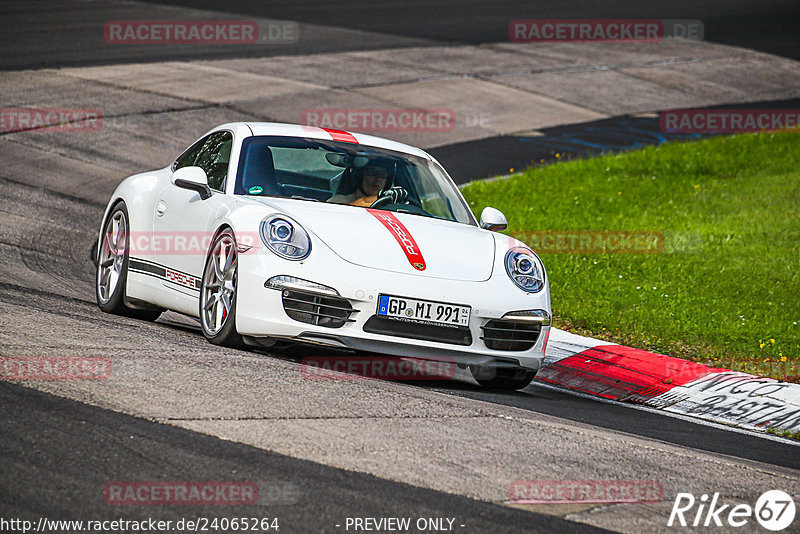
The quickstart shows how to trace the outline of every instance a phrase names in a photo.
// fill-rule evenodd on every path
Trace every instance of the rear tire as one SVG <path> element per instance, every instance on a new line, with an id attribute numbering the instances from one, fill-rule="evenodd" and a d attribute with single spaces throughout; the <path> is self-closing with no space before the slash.
<path id="1" fill-rule="evenodd" d="M 512 391 L 522 389 L 529 385 L 535 376 L 537 372 L 522 368 L 493 367 L 485 366 L 470 366 L 470 370 L 473 377 L 481 386 L 487 389 L 503 391 Z"/>
<path id="2" fill-rule="evenodd" d="M 235 236 L 230 229 L 225 229 L 217 235 L 207 257 L 203 273 L 199 303 L 199 312 L 203 334 L 210 343 L 233 348 L 246 348 L 243 338 L 236 330 L 236 315 L 238 268 L 238 256 Z"/>
<path id="3" fill-rule="evenodd" d="M 125 303 L 125 293 L 126 289 L 129 259 L 129 216 L 124 202 L 120 201 L 111 211 L 107 219 L 101 235 L 101 244 L 96 256 L 97 261 L 96 282 L 96 302 L 101 310 L 108 313 L 151 321 L 155 321 L 163 312 L 158 309 L 136 309 L 128 307 Z"/>

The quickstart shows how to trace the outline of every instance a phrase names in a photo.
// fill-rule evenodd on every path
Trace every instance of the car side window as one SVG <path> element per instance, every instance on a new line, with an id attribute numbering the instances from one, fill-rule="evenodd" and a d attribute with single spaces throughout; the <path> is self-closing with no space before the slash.
<path id="1" fill-rule="evenodd" d="M 201 139 L 189 148 L 180 156 L 178 158 L 173 165 L 173 172 L 183 167 L 194 165 L 197 156 L 210 136 L 208 136 Z"/>
<path id="2" fill-rule="evenodd" d="M 217 132 L 209 136 L 206 141 L 193 164 L 203 169 L 206 173 L 209 187 L 218 191 L 222 191 L 227 175 L 233 141 L 232 134 L 226 131 Z"/>

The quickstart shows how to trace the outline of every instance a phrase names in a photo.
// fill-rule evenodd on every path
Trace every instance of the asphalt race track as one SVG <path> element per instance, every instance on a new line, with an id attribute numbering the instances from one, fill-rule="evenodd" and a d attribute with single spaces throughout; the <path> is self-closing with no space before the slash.
<path id="1" fill-rule="evenodd" d="M 179 18 L 187 6 L 214 15 L 215 2 L 162 1 L 157 4 L 103 1 L 93 2 L 41 2 L 0 7 L 0 84 L 12 105 L 114 108 L 121 118 L 89 136 L 37 131 L 0 134 L 0 356 L 88 356 L 110 358 L 113 371 L 108 381 L 0 382 L 0 518 L 97 520 L 117 518 L 278 517 L 281 532 L 344 532 L 347 517 L 453 518 L 455 532 L 664 532 L 676 493 L 719 493 L 726 503 L 753 502 L 762 492 L 779 488 L 800 495 L 800 447 L 797 442 L 700 423 L 571 394 L 535 383 L 519 393 L 484 392 L 465 373 L 448 382 L 412 383 L 371 380 L 308 380 L 301 372 L 300 359 L 319 352 L 305 348 L 288 354 L 224 349 L 207 344 L 195 322 L 169 312 L 153 323 L 102 314 L 94 302 L 94 268 L 88 257 L 106 202 L 118 182 L 130 173 L 165 165 L 202 131 L 223 122 L 253 118 L 244 108 L 126 87 L 112 80 L 86 81 L 39 67 L 98 66 L 205 58 L 239 58 L 503 41 L 509 18 L 575 18 L 576 3 L 553 3 L 529 15 L 530 2 L 493 6 L 486 2 L 386 4 L 367 18 L 368 2 L 339 6 L 329 3 L 225 2 L 225 14 L 292 20 L 314 31 L 318 39 L 294 48 L 112 48 L 84 28 L 109 20 L 132 18 Z M 580 14 L 581 18 L 689 18 L 705 20 L 707 40 L 799 59 L 800 14 L 797 2 L 736 2 L 679 2 L 651 10 L 646 3 L 617 1 Z M 103 487 L 112 481 L 251 481 L 258 484 L 261 500 L 249 506 L 113 506 L 103 499 Z M 610 504 L 509 505 L 508 487 L 517 480 L 656 480 L 664 489 L 659 502 Z M 475 143 L 500 143 L 510 159 L 464 175 L 466 181 L 518 163 L 519 152 L 499 135 Z M 437 153 L 456 161 L 474 150 L 468 142 L 436 146 Z M 547 130 L 552 140 L 596 122 L 588 120 Z M 767 93 L 762 100 L 797 101 Z"/>
<path id="2" fill-rule="evenodd" d="M 272 518 L 279 516 L 280 526 L 286 531 L 330 532 L 334 523 L 344 524 L 346 517 L 456 517 L 473 531 L 517 532 L 524 528 L 578 532 L 605 532 L 601 529 L 563 520 L 549 515 L 533 513 L 406 485 L 268 452 L 197 433 L 154 423 L 8 384 L 1 383 L 0 394 L 5 409 L 0 419 L 0 428 L 8 438 L 4 443 L 4 460 L 0 476 L 26 481 L 21 487 L 5 483 L 0 491 L 4 514 L 36 521 L 42 512 L 41 503 L 48 500 L 55 505 L 47 510 L 48 519 L 72 518 L 79 509 L 82 518 L 142 520 L 153 516 L 153 512 L 140 508 L 121 512 L 105 504 L 101 488 L 110 480 L 181 479 L 188 471 L 199 480 L 237 480 L 244 476 L 260 482 L 261 492 L 259 504 L 248 508 L 248 516 Z M 192 517 L 224 516 L 235 509 L 231 507 L 221 513 L 213 507 L 192 508 Z M 167 508 L 158 512 L 158 519 L 178 521 L 186 514 L 184 510 Z M 309 513 L 309 503 L 313 503 L 314 513 Z M 54 479 L 54 470 L 61 475 Z"/>

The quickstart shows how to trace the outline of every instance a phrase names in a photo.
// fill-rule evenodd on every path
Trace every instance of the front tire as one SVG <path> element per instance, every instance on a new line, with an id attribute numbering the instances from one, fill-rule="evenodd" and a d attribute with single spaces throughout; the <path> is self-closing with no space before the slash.
<path id="1" fill-rule="evenodd" d="M 487 389 L 503 391 L 513 391 L 522 389 L 529 385 L 535 376 L 537 372 L 522 368 L 493 367 L 485 366 L 470 366 L 470 370 L 473 377 L 481 386 Z"/>
<path id="2" fill-rule="evenodd" d="M 161 310 L 155 309 L 136 309 L 126 306 L 125 299 L 129 259 L 129 216 L 125 203 L 121 201 L 111 210 L 101 235 L 101 244 L 97 252 L 96 291 L 96 301 L 100 309 L 104 312 L 152 321 L 156 320 L 161 315 Z"/>
<path id="3" fill-rule="evenodd" d="M 207 257 L 202 279 L 199 311 L 203 333 L 207 340 L 213 344 L 234 348 L 245 348 L 245 342 L 236 329 L 236 313 L 238 270 L 238 256 L 235 236 L 229 228 L 217 235 Z"/>

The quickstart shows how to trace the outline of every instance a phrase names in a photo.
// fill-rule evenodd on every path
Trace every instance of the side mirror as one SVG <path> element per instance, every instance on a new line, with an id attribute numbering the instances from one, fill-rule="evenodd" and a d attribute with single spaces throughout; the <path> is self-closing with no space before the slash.
<path id="1" fill-rule="evenodd" d="M 480 227 L 492 231 L 500 231 L 507 228 L 507 220 L 504 214 L 500 211 L 491 207 L 486 207 L 482 212 L 480 218 Z"/>
<path id="2" fill-rule="evenodd" d="M 212 196 L 211 190 L 207 183 L 207 177 L 205 172 L 202 168 L 195 166 L 187 166 L 179 169 L 174 172 L 171 178 L 172 184 L 180 188 L 195 191 L 199 194 L 202 200 L 206 200 Z"/>

